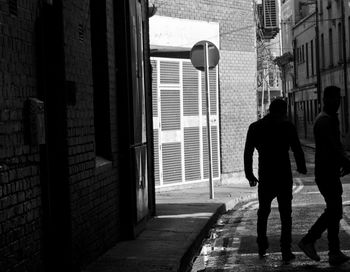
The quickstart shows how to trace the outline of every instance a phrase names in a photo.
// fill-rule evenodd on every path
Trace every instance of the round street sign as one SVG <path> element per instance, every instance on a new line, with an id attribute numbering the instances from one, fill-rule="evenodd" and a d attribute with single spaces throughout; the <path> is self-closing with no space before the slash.
<path id="1" fill-rule="evenodd" d="M 192 48 L 190 54 L 190 58 L 192 63 L 195 68 L 199 70 L 204 71 L 205 67 L 204 68 L 205 62 L 205 48 L 206 42 L 208 45 L 208 63 L 209 69 L 211 69 L 215 67 L 218 63 L 220 58 L 218 48 L 212 42 L 203 40 L 195 44 Z"/>

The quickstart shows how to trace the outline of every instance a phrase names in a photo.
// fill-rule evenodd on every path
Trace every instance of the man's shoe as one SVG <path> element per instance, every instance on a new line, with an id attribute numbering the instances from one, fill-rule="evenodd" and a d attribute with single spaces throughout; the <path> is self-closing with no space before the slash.
<path id="1" fill-rule="evenodd" d="M 265 258 L 267 256 L 266 249 L 259 248 L 258 253 L 260 258 Z"/>
<path id="2" fill-rule="evenodd" d="M 299 248 L 310 258 L 315 261 L 320 261 L 320 258 L 315 249 L 314 244 L 315 243 L 305 243 L 301 240 L 298 244 Z"/>
<path id="3" fill-rule="evenodd" d="M 282 261 L 286 264 L 287 264 L 291 261 L 295 259 L 297 257 L 290 251 L 286 252 L 282 252 Z"/>
<path id="4" fill-rule="evenodd" d="M 333 266 L 341 265 L 342 264 L 350 260 L 350 257 L 344 254 L 340 251 L 339 252 L 333 253 L 329 253 L 329 264 Z"/>

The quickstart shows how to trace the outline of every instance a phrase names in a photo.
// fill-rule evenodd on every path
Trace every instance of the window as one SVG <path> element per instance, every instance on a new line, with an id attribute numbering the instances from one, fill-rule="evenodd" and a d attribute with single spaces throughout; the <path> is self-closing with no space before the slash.
<path id="1" fill-rule="evenodd" d="M 300 47 L 300 63 L 304 62 L 303 61 L 302 51 L 302 47 Z"/>
<path id="2" fill-rule="evenodd" d="M 343 56 L 342 39 L 342 25 L 340 22 L 338 25 L 338 48 L 339 60 L 338 58 L 339 63 L 343 62 Z"/>
<path id="3" fill-rule="evenodd" d="M 311 75 L 313 76 L 315 74 L 314 71 L 314 43 L 312 39 L 311 41 L 310 47 L 311 51 L 311 54 L 310 52 L 311 58 Z"/>
<path id="4" fill-rule="evenodd" d="M 344 96 L 341 96 L 341 101 L 340 106 L 341 116 L 344 117 L 345 115 L 345 107 L 346 107 L 345 105 L 346 101 Z M 341 118 L 341 129 L 344 134 L 346 133 L 346 129 L 345 131 L 346 126 L 345 121 L 346 121 L 345 118 Z"/>
<path id="5" fill-rule="evenodd" d="M 302 59 L 301 57 L 303 64 L 305 61 L 305 54 L 304 45 L 302 45 Z"/>
<path id="6" fill-rule="evenodd" d="M 18 14 L 18 5 L 17 0 L 9 0 L 9 9 L 10 15 L 17 16 Z"/>
<path id="7" fill-rule="evenodd" d="M 311 99 L 310 101 L 310 118 L 311 120 L 309 121 L 313 122 L 314 118 L 313 102 Z"/>
<path id="8" fill-rule="evenodd" d="M 328 0 L 326 8 L 330 11 L 330 10 L 332 6 L 332 0 Z M 324 0 L 320 0 L 322 1 Z"/>
<path id="9" fill-rule="evenodd" d="M 275 87 L 275 83 L 276 75 L 274 69 L 270 69 L 269 72 L 268 79 L 270 88 L 271 87 Z"/>
<path id="10" fill-rule="evenodd" d="M 309 77 L 309 58 L 308 51 L 309 51 L 308 47 L 308 43 L 306 43 L 306 76 Z"/>
<path id="11" fill-rule="evenodd" d="M 321 34 L 321 55 L 320 59 L 321 67 L 324 68 L 325 68 L 325 49 L 324 38 L 324 34 Z"/>
<path id="12" fill-rule="evenodd" d="M 316 98 L 314 101 L 314 121 L 317 117 L 319 112 L 318 110 L 318 105 L 319 107 L 318 102 L 318 101 Z"/>
<path id="13" fill-rule="evenodd" d="M 300 50 L 298 47 L 296 50 L 296 61 L 299 65 L 300 61 Z"/>
<path id="14" fill-rule="evenodd" d="M 295 59 L 296 63 L 299 63 L 299 48 L 296 48 L 295 51 Z"/>
<path id="15" fill-rule="evenodd" d="M 315 99 L 314 102 L 314 112 L 315 118 L 318 114 L 318 106 L 317 99 Z"/>
<path id="16" fill-rule="evenodd" d="M 333 36 L 332 29 L 329 29 L 329 66 L 333 66 L 334 65 L 333 54 Z"/>
<path id="17" fill-rule="evenodd" d="M 348 36 L 349 41 L 350 39 L 350 15 L 348 18 L 348 33 L 349 31 Z M 350 41 L 349 44 L 349 51 L 348 56 L 350 56 Z"/>
<path id="18" fill-rule="evenodd" d="M 94 120 L 95 136 L 95 144 L 96 164 L 98 165 L 101 159 L 111 159 L 110 117 L 109 94 L 109 76 L 108 53 L 106 21 L 107 20 L 106 13 L 106 5 L 105 1 L 90 1 L 91 23 L 91 39 L 92 69 L 93 91 Z M 103 30 L 101 31 L 102 26 Z"/>
<path id="19" fill-rule="evenodd" d="M 323 1 L 325 0 L 317 0 L 319 5 L 319 11 L 322 15 L 323 11 Z"/>

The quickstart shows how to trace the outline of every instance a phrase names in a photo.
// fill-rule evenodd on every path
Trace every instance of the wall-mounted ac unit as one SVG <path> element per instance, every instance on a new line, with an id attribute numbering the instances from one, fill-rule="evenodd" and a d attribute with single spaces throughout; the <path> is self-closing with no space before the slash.
<path id="1" fill-rule="evenodd" d="M 264 28 L 267 29 L 274 29 L 279 28 L 279 22 L 278 9 L 278 5 L 277 0 L 263 0 L 262 4 L 263 4 L 264 24 Z"/>
<path id="2" fill-rule="evenodd" d="M 263 5 L 261 4 L 257 4 L 256 6 L 257 18 L 258 22 L 258 26 L 259 28 L 263 28 L 264 24 L 264 18 Z"/>

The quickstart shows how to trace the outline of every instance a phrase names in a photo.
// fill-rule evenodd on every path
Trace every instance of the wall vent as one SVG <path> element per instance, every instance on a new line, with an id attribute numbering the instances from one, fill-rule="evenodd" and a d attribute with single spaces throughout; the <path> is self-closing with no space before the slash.
<path id="1" fill-rule="evenodd" d="M 264 0 L 263 2 L 264 22 L 264 28 L 268 29 L 272 29 L 279 28 L 278 8 L 278 4 L 276 0 Z"/>
<path id="2" fill-rule="evenodd" d="M 9 11 L 10 15 L 16 16 L 18 15 L 18 11 L 17 0 L 9 0 Z"/>
<path id="3" fill-rule="evenodd" d="M 85 35 L 84 31 L 84 28 L 82 24 L 79 24 L 78 27 L 79 41 L 83 42 L 84 40 L 84 33 Z"/>

